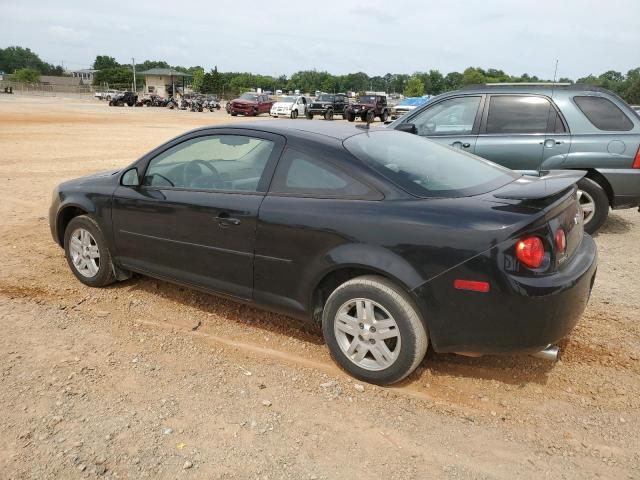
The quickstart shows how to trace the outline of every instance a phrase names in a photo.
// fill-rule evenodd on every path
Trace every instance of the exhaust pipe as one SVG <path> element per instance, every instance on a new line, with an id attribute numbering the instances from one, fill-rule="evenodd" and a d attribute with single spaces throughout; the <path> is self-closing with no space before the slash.
<path id="1" fill-rule="evenodd" d="M 557 361 L 559 354 L 559 347 L 553 345 L 549 345 L 544 349 L 538 352 L 532 354 L 533 357 L 545 360 L 552 361 Z"/>

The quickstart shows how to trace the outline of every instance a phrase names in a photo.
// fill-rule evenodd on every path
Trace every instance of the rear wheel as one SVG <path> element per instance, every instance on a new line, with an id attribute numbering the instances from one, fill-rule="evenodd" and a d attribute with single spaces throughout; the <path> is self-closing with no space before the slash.
<path id="1" fill-rule="evenodd" d="M 296 119 L 298 115 L 298 111 L 296 110 L 292 110 L 290 113 L 290 118 L 292 119 Z"/>
<path id="2" fill-rule="evenodd" d="M 583 213 L 585 231 L 590 234 L 594 233 L 600 228 L 607 218 L 609 210 L 609 201 L 605 191 L 598 183 L 588 178 L 582 178 L 578 183 L 578 197 Z"/>
<path id="3" fill-rule="evenodd" d="M 111 256 L 103 235 L 97 223 L 90 216 L 82 215 L 72 219 L 65 230 L 64 241 L 65 254 L 68 264 L 76 278 L 86 285 L 94 287 L 102 287 L 113 283 L 115 279 Z"/>
<path id="4" fill-rule="evenodd" d="M 411 373 L 423 359 L 428 347 L 428 338 L 426 330 L 412 301 L 406 292 L 385 278 L 373 275 L 367 275 L 350 280 L 339 286 L 329 297 L 323 311 L 322 327 L 324 336 L 331 354 L 341 367 L 355 377 L 371 383 L 383 385 L 400 381 Z"/>

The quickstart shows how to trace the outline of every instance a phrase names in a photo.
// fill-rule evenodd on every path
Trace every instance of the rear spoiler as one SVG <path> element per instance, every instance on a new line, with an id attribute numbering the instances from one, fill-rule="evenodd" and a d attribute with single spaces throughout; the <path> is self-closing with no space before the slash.
<path id="1" fill-rule="evenodd" d="M 586 175 L 587 171 L 565 170 L 555 170 L 551 171 L 535 171 L 531 172 L 527 171 L 521 172 L 523 176 L 495 192 L 492 196 L 502 199 L 531 200 L 540 199 L 552 196 L 570 187 Z"/>

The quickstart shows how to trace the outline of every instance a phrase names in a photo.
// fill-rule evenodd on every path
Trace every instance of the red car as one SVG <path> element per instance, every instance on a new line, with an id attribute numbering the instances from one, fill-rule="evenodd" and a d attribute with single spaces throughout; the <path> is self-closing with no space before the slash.
<path id="1" fill-rule="evenodd" d="M 240 97 L 229 102 L 228 112 L 233 116 L 239 115 L 256 116 L 262 113 L 266 113 L 269 114 L 272 106 L 275 102 L 269 99 L 268 95 L 259 93 L 247 92 L 240 96 Z"/>

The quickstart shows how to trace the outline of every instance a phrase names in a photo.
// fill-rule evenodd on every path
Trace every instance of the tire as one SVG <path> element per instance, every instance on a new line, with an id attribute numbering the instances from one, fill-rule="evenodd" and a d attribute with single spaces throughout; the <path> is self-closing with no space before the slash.
<path id="1" fill-rule="evenodd" d="M 114 104 L 112 100 L 109 100 L 109 101 L 108 105 L 110 106 L 114 106 Z"/>
<path id="2" fill-rule="evenodd" d="M 584 229 L 588 234 L 593 234 L 600 228 L 607 218 L 609 211 L 609 201 L 606 193 L 602 187 L 596 182 L 588 178 L 583 178 L 577 183 L 578 189 L 578 197 L 584 213 Z"/>
<path id="3" fill-rule="evenodd" d="M 386 110 L 384 110 L 381 115 L 380 118 L 383 123 L 387 121 L 388 117 L 388 111 Z"/>
<path id="4" fill-rule="evenodd" d="M 327 120 L 333 120 L 333 111 L 332 109 L 328 109 L 324 114 L 324 119 Z"/>
<path id="5" fill-rule="evenodd" d="M 356 117 L 355 114 L 351 113 L 347 113 L 346 115 L 345 113 L 347 121 L 350 122 L 354 122 Z"/>
<path id="6" fill-rule="evenodd" d="M 73 274 L 84 284 L 93 287 L 103 287 L 115 282 L 115 278 L 111 255 L 99 226 L 93 219 L 86 215 L 81 215 L 72 219 L 67 226 L 64 236 L 64 249 L 67 262 Z M 84 245 L 80 238 L 89 240 L 86 244 L 89 248 L 94 247 L 99 255 L 97 259 L 92 258 L 89 250 L 78 259 L 78 245 Z M 87 232 L 89 237 L 85 236 L 83 232 Z M 88 263 L 92 262 L 91 269 Z"/>
<path id="7" fill-rule="evenodd" d="M 322 324 L 323 334 L 332 357 L 341 367 L 354 377 L 373 384 L 386 385 L 400 381 L 414 371 L 425 356 L 428 346 L 428 337 L 426 329 L 409 295 L 389 280 L 375 275 L 366 275 L 349 280 L 341 285 L 330 295 L 323 309 Z M 370 302 L 375 318 L 371 325 L 366 319 L 357 319 L 357 302 Z M 344 318 L 344 313 L 353 318 L 353 323 L 341 322 L 337 318 Z M 394 322 L 389 326 L 381 326 L 384 320 Z M 387 348 L 383 350 L 373 346 L 377 343 Z M 349 350 L 353 345 L 357 345 L 351 354 Z M 358 337 L 351 335 L 346 331 L 357 333 Z M 383 340 L 377 337 L 385 334 Z M 378 324 L 378 329 L 371 329 Z"/>
<path id="8" fill-rule="evenodd" d="M 230 115 L 235 117 L 236 116 L 238 115 L 235 113 L 230 113 Z"/>
<path id="9" fill-rule="evenodd" d="M 362 114 L 360 117 L 360 119 L 362 122 L 366 122 L 367 120 L 367 116 L 366 114 Z"/>
<path id="10" fill-rule="evenodd" d="M 296 119 L 298 115 L 298 111 L 296 110 L 292 110 L 290 114 L 290 118 L 292 119 Z"/>
<path id="11" fill-rule="evenodd" d="M 314 115 L 308 112 L 305 115 L 308 120 L 312 120 L 314 117 Z"/>

